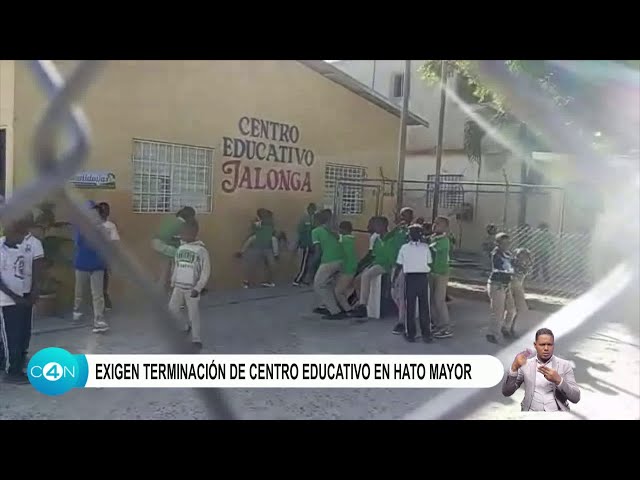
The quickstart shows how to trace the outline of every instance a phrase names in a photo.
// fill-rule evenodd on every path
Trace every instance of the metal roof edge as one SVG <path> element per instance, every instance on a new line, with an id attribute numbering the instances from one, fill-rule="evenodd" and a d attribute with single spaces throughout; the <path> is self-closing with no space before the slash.
<path id="1" fill-rule="evenodd" d="M 388 112 L 398 117 L 401 117 L 401 107 L 395 104 L 385 97 L 333 65 L 323 60 L 296 60 L 300 63 L 331 81 L 340 85 L 355 94 Z M 409 112 L 407 122 L 408 126 L 423 126 L 427 128 L 430 126 L 428 121 L 415 113 Z"/>

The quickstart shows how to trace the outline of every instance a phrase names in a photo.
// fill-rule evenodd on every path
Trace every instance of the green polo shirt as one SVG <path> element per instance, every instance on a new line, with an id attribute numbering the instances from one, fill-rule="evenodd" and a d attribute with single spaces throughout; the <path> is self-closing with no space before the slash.
<path id="1" fill-rule="evenodd" d="M 357 270 L 358 262 L 355 245 L 355 237 L 352 235 L 341 235 L 340 242 L 342 247 L 343 253 L 343 263 L 342 272 L 347 275 L 355 275 Z"/>
<path id="2" fill-rule="evenodd" d="M 324 226 L 319 226 L 312 231 L 312 241 L 314 245 L 319 244 L 322 251 L 321 264 L 325 264 L 343 260 L 343 253 L 342 248 L 337 237 L 333 234 Z"/>
<path id="3" fill-rule="evenodd" d="M 434 254 L 433 262 L 431 268 L 432 273 L 440 275 L 448 275 L 450 270 L 449 262 L 450 260 L 449 256 L 450 248 L 450 238 L 446 235 L 439 236 L 432 236 L 430 246 Z"/>
<path id="4" fill-rule="evenodd" d="M 386 241 L 381 238 L 377 238 L 374 244 L 372 253 L 374 257 L 373 260 L 373 265 L 377 265 L 383 267 L 387 273 L 389 272 L 395 263 L 396 258 L 393 257 L 394 246 L 392 241 Z"/>

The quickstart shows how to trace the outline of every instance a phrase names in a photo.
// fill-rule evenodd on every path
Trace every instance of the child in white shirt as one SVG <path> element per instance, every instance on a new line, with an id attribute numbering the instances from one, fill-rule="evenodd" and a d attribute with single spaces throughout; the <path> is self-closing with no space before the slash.
<path id="1" fill-rule="evenodd" d="M 106 202 L 100 202 L 97 206 L 100 217 L 103 221 L 102 226 L 107 232 L 108 237 L 112 241 L 120 241 L 118 230 L 115 224 L 109 220 L 110 212 L 110 205 Z M 103 288 L 105 305 L 105 311 L 108 311 L 112 309 L 112 301 L 108 293 L 108 289 L 110 274 L 109 270 L 107 267 L 104 272 Z"/>
<path id="2" fill-rule="evenodd" d="M 39 296 L 39 290 L 41 275 L 44 266 L 45 256 L 42 242 L 29 231 L 34 225 L 35 221 L 31 212 L 25 216 L 24 223 L 27 232 L 21 244 L 24 251 L 25 259 L 24 296 L 30 298 L 30 303 L 24 305 L 26 309 L 25 315 L 29 318 L 28 329 L 25 335 L 24 356 L 27 357 L 33 325 L 33 320 L 34 306 Z"/>
<path id="3" fill-rule="evenodd" d="M 185 223 L 181 236 L 183 242 L 177 250 L 171 283 L 173 290 L 169 304 L 169 308 L 175 315 L 179 316 L 181 306 L 185 303 L 188 315 L 188 322 L 185 329 L 186 332 L 191 332 L 192 342 L 198 348 L 202 348 L 199 303 L 202 292 L 205 288 L 209 279 L 211 270 L 209 253 L 203 243 L 197 239 L 199 226 L 194 218 Z"/>
<path id="4" fill-rule="evenodd" d="M 394 284 L 401 270 L 404 274 L 405 284 L 406 314 L 405 319 L 405 339 L 410 342 L 414 342 L 416 337 L 416 327 L 415 322 L 416 300 L 418 304 L 420 326 L 423 342 L 432 343 L 429 289 L 429 275 L 432 258 L 429 246 L 422 241 L 423 229 L 421 225 L 411 225 L 408 230 L 409 242 L 400 248 L 393 274 Z"/>
<path id="5" fill-rule="evenodd" d="M 25 363 L 25 352 L 26 338 L 29 334 L 31 322 L 30 314 L 33 303 L 31 296 L 25 296 L 26 263 L 30 260 L 30 256 L 26 255 L 22 244 L 28 231 L 24 220 L 5 227 L 5 237 L 0 238 L 0 329 L 3 350 L 0 358 L 3 364 L 2 366 L 7 374 L 7 381 L 14 383 L 28 383 L 29 381 L 23 370 Z"/>

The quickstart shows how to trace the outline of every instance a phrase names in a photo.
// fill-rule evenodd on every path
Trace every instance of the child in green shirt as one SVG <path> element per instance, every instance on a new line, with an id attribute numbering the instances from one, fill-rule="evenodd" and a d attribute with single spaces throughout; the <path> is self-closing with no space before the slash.
<path id="1" fill-rule="evenodd" d="M 332 216 L 331 210 L 325 209 L 318 213 L 318 220 L 319 226 L 312 231 L 312 241 L 314 245 L 314 259 L 319 258 L 319 266 L 314 278 L 314 289 L 318 297 L 320 305 L 313 312 L 323 314 L 323 318 L 327 319 L 336 320 L 345 318 L 346 314 L 339 309 L 335 295 L 335 279 L 341 270 L 343 262 L 343 249 L 339 241 L 339 237 L 330 227 Z"/>
<path id="2" fill-rule="evenodd" d="M 235 255 L 239 258 L 245 258 L 245 280 L 243 280 L 243 288 L 249 288 L 251 275 L 255 271 L 256 265 L 261 263 L 265 266 L 266 272 L 266 276 L 265 281 L 261 283 L 261 287 L 272 288 L 276 286 L 273 281 L 275 266 L 275 262 L 279 256 L 279 247 L 274 226 L 273 213 L 266 209 L 260 208 L 257 212 L 257 220 L 252 224 L 250 236 L 244 243 L 240 251 Z"/>
<path id="3" fill-rule="evenodd" d="M 336 282 L 335 295 L 339 305 L 345 313 L 353 309 L 348 300 L 354 290 L 354 278 L 358 266 L 358 262 L 355 245 L 355 238 L 352 233 L 353 229 L 351 222 L 347 221 L 342 221 L 339 226 L 340 236 L 340 244 L 342 248 L 343 259 L 341 271 Z"/>

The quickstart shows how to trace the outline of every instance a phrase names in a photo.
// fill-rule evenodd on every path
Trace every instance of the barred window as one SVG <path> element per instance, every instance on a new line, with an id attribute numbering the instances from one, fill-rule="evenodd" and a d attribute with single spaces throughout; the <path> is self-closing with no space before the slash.
<path id="1" fill-rule="evenodd" d="M 463 175 L 453 174 L 454 175 L 440 175 L 440 183 L 439 208 L 456 208 L 461 206 L 464 202 L 464 189 L 461 183 L 443 183 L 446 182 L 459 182 L 463 180 Z M 427 182 L 427 207 L 433 206 L 433 199 L 435 188 L 435 183 L 436 175 L 428 175 Z"/>
<path id="2" fill-rule="evenodd" d="M 336 190 L 338 181 L 351 182 L 359 183 L 366 178 L 366 169 L 363 167 L 327 163 L 325 173 L 325 204 L 333 207 Z M 358 185 L 342 184 L 340 191 L 341 195 L 340 210 L 343 215 L 356 215 L 363 213 L 364 201 L 364 185 Z"/>
<path id="3" fill-rule="evenodd" d="M 209 148 L 133 139 L 133 211 L 137 213 L 161 213 L 174 212 L 186 205 L 192 206 L 199 213 L 211 212 L 212 200 L 213 149 Z"/>

